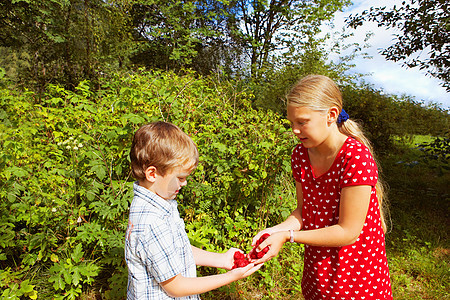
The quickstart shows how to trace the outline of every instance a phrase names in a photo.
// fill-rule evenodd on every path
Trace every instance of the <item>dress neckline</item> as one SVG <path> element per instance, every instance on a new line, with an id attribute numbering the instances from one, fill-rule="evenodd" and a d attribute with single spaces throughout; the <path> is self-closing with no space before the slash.
<path id="1" fill-rule="evenodd" d="M 350 139 L 353 139 L 349 136 L 348 136 L 339 150 L 336 155 L 332 163 L 329 168 L 325 172 L 318 176 L 316 176 L 310 160 L 308 149 L 306 149 L 306 156 L 307 162 L 311 170 L 311 173 L 314 179 L 319 179 L 325 175 L 329 174 L 334 168 L 337 164 L 337 161 L 340 157 L 343 152 L 344 149 L 349 142 Z"/>

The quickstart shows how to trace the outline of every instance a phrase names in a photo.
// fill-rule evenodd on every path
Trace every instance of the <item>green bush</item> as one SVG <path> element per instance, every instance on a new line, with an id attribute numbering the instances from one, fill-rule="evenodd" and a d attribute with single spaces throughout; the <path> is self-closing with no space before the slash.
<path id="1" fill-rule="evenodd" d="M 1 140 L 0 169 L 1 188 L 0 193 L 0 276 L 3 295 L 51 297 L 58 299 L 74 299 L 93 289 L 102 292 L 106 298 L 123 298 L 126 287 L 126 268 L 123 258 L 123 238 L 127 223 L 129 203 L 132 199 L 132 179 L 130 174 L 128 153 L 134 131 L 142 124 L 157 120 L 165 120 L 175 123 L 188 133 L 197 144 L 200 152 L 200 164 L 179 197 L 180 211 L 185 219 L 189 236 L 193 244 L 208 250 L 223 251 L 231 246 L 248 250 L 252 236 L 261 228 L 285 218 L 291 212 L 294 196 L 290 194 L 292 182 L 286 182 L 285 175 L 290 170 L 289 155 L 294 142 L 284 120 L 269 111 L 257 111 L 251 108 L 249 97 L 245 92 L 219 86 L 213 82 L 190 74 L 179 76 L 173 73 L 142 72 L 129 75 L 114 75 L 100 82 L 101 88 L 94 91 L 88 82 L 83 82 L 72 92 L 57 86 L 49 86 L 44 96 L 40 97 L 31 92 L 15 92 L 3 87 L 0 91 L 0 136 Z"/>

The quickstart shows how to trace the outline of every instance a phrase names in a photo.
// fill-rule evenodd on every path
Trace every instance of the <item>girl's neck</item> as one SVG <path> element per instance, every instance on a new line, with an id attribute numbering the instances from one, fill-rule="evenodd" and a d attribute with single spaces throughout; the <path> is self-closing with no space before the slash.
<path id="1" fill-rule="evenodd" d="M 308 149 L 308 154 L 310 162 L 316 177 L 320 176 L 328 171 L 332 165 L 335 159 L 346 140 L 347 136 L 339 132 L 338 134 L 333 134 L 321 144 L 316 147 Z"/>
<path id="2" fill-rule="evenodd" d="M 336 133 L 330 134 L 330 136 L 322 143 L 318 146 L 313 148 L 308 149 L 308 152 L 313 155 L 319 157 L 335 157 L 340 149 L 341 149 L 343 145 L 348 137 L 340 132 L 338 130 Z"/>

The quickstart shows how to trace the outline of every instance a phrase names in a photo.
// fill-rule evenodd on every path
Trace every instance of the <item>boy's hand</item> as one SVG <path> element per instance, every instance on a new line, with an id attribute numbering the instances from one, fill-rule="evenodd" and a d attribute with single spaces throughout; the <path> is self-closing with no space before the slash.
<path id="1" fill-rule="evenodd" d="M 236 268 L 230 271 L 229 272 L 233 274 L 236 274 L 237 278 L 238 279 L 242 279 L 249 276 L 258 270 L 262 267 L 263 263 L 258 264 L 252 263 L 251 263 L 247 265 L 247 266 L 239 268 Z"/>
<path id="2" fill-rule="evenodd" d="M 245 253 L 241 250 L 236 248 L 230 248 L 227 252 L 223 253 L 223 268 L 227 270 L 231 270 L 233 268 L 234 264 L 234 256 L 236 252 Z"/>

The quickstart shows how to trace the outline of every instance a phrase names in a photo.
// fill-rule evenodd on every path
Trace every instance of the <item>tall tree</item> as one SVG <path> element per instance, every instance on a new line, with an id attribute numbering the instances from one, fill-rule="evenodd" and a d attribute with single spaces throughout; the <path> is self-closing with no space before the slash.
<path id="1" fill-rule="evenodd" d="M 286 55 L 296 55 L 306 45 L 310 42 L 312 37 L 318 33 L 323 22 L 331 19 L 335 12 L 343 8 L 349 1 L 343 0 L 235 0 L 232 5 L 237 8 L 236 18 L 237 22 L 242 29 L 241 37 L 245 44 L 245 48 L 250 61 L 252 78 L 258 78 L 264 67 L 271 64 L 273 59 L 282 54 Z"/>
<path id="2" fill-rule="evenodd" d="M 347 23 L 354 28 L 360 26 L 365 22 L 372 21 L 377 22 L 379 27 L 395 28 L 401 32 L 396 37 L 395 43 L 382 51 L 382 53 L 387 60 L 398 61 L 403 61 L 407 67 L 418 67 L 427 71 L 428 74 L 441 80 L 444 87 L 450 92 L 450 34 L 449 11 L 449 1 L 445 0 L 404 0 L 401 6 L 395 6 L 389 10 L 385 7 L 377 8 L 373 7 L 357 15 L 352 15 L 347 19 Z M 428 57 L 421 54 L 424 51 L 428 52 Z"/>
<path id="3" fill-rule="evenodd" d="M 144 1 L 136 0 L 132 13 L 138 39 L 143 42 L 142 47 L 137 53 L 134 61 L 145 65 L 156 66 L 164 68 L 192 67 L 206 73 L 219 65 L 232 72 L 240 71 L 249 66 L 251 77 L 256 78 L 263 72 L 263 68 L 274 63 L 274 58 L 282 55 L 297 55 L 305 45 L 311 42 L 311 38 L 318 33 L 323 22 L 332 18 L 333 14 L 351 1 L 345 0 L 236 0 L 223 1 L 203 0 L 198 1 L 192 0 L 160 0 Z"/>
<path id="4" fill-rule="evenodd" d="M 178 0 L 163 0 L 141 1 L 137 0 L 133 5 L 131 13 L 135 30 L 135 37 L 141 44 L 132 60 L 136 63 L 152 67 L 176 69 L 186 67 L 194 68 L 204 74 L 208 73 L 218 65 L 231 60 L 232 52 L 238 49 L 232 45 L 233 41 L 228 35 L 225 5 L 222 1 L 204 0 L 188 0 L 184 1 Z"/>

